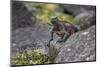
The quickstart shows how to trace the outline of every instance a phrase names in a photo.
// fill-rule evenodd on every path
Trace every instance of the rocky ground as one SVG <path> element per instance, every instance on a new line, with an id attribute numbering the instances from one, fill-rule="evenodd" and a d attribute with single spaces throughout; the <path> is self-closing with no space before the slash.
<path id="1" fill-rule="evenodd" d="M 95 42 L 96 42 L 95 39 L 96 35 L 95 37 L 95 26 L 93 26 L 91 27 L 86 30 L 78 32 L 72 35 L 66 42 L 67 43 L 61 44 L 59 45 L 63 45 L 60 50 L 57 56 L 58 57 L 56 57 L 54 62 L 56 63 L 69 62 L 85 61 L 92 61 L 96 60 L 95 51 L 96 50 L 95 45 L 96 47 Z"/>
<path id="2" fill-rule="evenodd" d="M 50 43 L 50 47 L 47 47 L 47 44 L 50 38 L 50 31 L 52 27 L 50 25 L 38 22 L 37 23 L 35 18 L 34 20 L 35 17 L 32 17 L 31 13 L 32 12 L 28 11 L 27 7 L 25 7 L 23 3 L 19 3 L 15 4 L 13 3 L 14 6 L 13 11 L 14 11 L 12 15 L 12 29 L 11 40 L 11 55 L 13 55 L 18 51 L 21 49 L 25 49 L 30 50 L 33 48 L 38 48 L 42 50 L 44 55 L 45 54 L 50 55 L 53 60 L 54 58 L 53 63 L 74 62 L 79 61 L 92 61 L 96 60 L 96 45 L 95 41 L 96 37 L 96 29 L 95 22 L 96 24 L 95 17 L 95 7 L 93 6 L 78 6 L 80 7 L 76 6 L 75 7 L 70 5 L 62 5 L 63 8 L 68 12 L 68 11 L 72 13 L 75 17 L 75 19 L 79 19 L 82 21 L 80 21 L 81 23 L 79 27 L 80 27 L 80 31 L 76 33 L 69 37 L 69 38 L 66 42 L 62 43 L 56 43 L 57 39 L 57 36 L 55 36 L 53 41 Z M 20 5 L 21 7 L 18 6 Z M 22 16 L 25 15 L 24 17 Z M 21 21 L 19 20 L 22 19 Z"/>

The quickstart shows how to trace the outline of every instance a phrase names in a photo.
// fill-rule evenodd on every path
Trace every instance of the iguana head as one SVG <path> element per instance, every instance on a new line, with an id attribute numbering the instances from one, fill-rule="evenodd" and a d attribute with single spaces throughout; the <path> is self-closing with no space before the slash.
<path id="1" fill-rule="evenodd" d="M 57 16 L 53 16 L 51 19 L 51 23 L 53 24 L 57 24 L 59 21 L 58 17 Z"/>

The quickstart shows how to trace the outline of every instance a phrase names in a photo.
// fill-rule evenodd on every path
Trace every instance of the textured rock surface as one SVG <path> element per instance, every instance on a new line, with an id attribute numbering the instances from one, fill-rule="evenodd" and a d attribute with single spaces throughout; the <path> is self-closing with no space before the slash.
<path id="1" fill-rule="evenodd" d="M 17 1 L 13 1 L 12 4 L 12 28 L 13 30 L 19 28 L 32 26 L 35 22 L 35 17 L 32 17 L 32 13 L 28 10 L 22 2 Z"/>
<path id="2" fill-rule="evenodd" d="M 18 30 L 13 31 L 12 38 L 12 48 L 11 52 L 12 50 L 12 55 L 21 49 L 24 49 L 31 50 L 31 48 L 37 48 L 41 49 L 41 50 L 43 53 L 44 54 L 50 55 L 53 60 L 54 58 L 54 63 L 70 62 L 81 61 L 86 61 L 95 60 L 95 48 L 96 50 L 95 43 L 95 26 L 90 27 L 89 29 L 78 32 L 74 34 L 64 43 L 56 43 L 57 39 L 57 36 L 55 36 L 54 40 L 50 43 L 50 47 L 49 48 L 46 46 L 50 38 L 50 36 L 49 32 L 51 27 L 46 24 L 39 24 L 41 23 L 37 24 L 39 23 L 36 24 L 32 27 L 22 28 L 16 29 Z"/>
<path id="3" fill-rule="evenodd" d="M 96 46 L 95 41 L 95 26 L 93 26 L 88 29 L 83 31 L 77 32 L 79 33 L 74 34 L 67 40 L 65 44 L 60 50 L 60 52 L 59 52 L 57 57 L 56 57 L 54 62 L 56 63 L 69 62 L 84 61 L 91 61 L 96 60 L 95 57 L 96 57 L 95 54 L 95 48 L 96 50 L 95 44 Z"/>
<path id="4" fill-rule="evenodd" d="M 16 53 L 15 52 L 21 49 L 26 49 L 37 48 L 42 49 L 47 52 L 46 53 L 48 52 L 48 47 L 46 46 L 48 41 L 49 41 L 50 37 L 49 30 L 50 30 L 50 26 L 47 25 L 49 24 L 44 24 L 36 22 L 38 23 L 34 24 L 34 26 L 32 27 L 20 28 L 16 30 L 15 29 L 12 33 L 12 53 Z"/>
<path id="5" fill-rule="evenodd" d="M 64 12 L 69 12 L 73 14 L 73 16 L 77 16 L 77 15 L 86 11 L 93 10 L 95 10 L 95 6 L 91 6 L 87 5 L 89 6 L 83 5 L 79 5 L 67 4 L 63 5 L 62 3 L 61 7 L 66 11 Z"/>
<path id="6" fill-rule="evenodd" d="M 81 5 L 74 5 L 68 4 L 70 5 L 61 5 L 63 9 L 64 9 L 66 13 L 68 12 L 72 13 L 72 15 L 76 18 L 74 20 L 79 20 L 80 22 L 80 30 L 86 29 L 90 27 L 91 26 L 96 24 L 96 7 L 94 6 L 89 6 L 83 5 L 85 6 Z M 72 21 L 74 22 L 76 21 Z"/>
<path id="7" fill-rule="evenodd" d="M 91 26 L 96 24 L 96 19 L 95 14 L 96 16 L 95 11 L 90 11 L 92 10 L 81 13 L 76 16 L 74 20 L 80 20 L 80 30 L 83 30 L 89 28 Z"/>

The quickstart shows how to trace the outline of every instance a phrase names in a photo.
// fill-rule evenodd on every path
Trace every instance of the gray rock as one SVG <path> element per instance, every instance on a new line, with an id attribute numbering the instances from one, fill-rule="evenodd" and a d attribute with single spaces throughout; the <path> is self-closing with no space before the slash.
<path id="1" fill-rule="evenodd" d="M 68 11 L 68 13 L 72 13 L 73 16 L 77 16 L 77 15 L 86 11 L 93 10 L 95 10 L 95 6 L 85 5 L 80 5 L 68 4 L 63 4 L 65 5 L 61 4 L 61 6 L 67 14 Z"/>
<path id="2" fill-rule="evenodd" d="M 55 42 L 51 42 L 49 49 L 49 53 L 50 57 L 54 60 L 58 55 L 58 54 L 63 46 L 64 46 L 65 43 L 56 43 L 56 40 Z"/>
<path id="3" fill-rule="evenodd" d="M 66 13 L 70 13 L 75 17 L 74 21 L 72 22 L 77 23 L 75 20 L 79 20 L 80 22 L 80 26 L 79 26 L 81 31 L 82 30 L 89 28 L 91 26 L 96 24 L 96 7 L 95 6 L 91 6 L 87 5 L 89 6 L 85 5 L 76 5 L 68 4 L 66 5 L 61 5 L 61 6 L 64 10 Z"/>
<path id="4" fill-rule="evenodd" d="M 13 54 L 20 50 L 21 49 L 30 49 L 31 50 L 33 48 L 43 49 L 44 53 L 46 53 L 47 55 L 48 51 L 48 47 L 46 46 L 50 38 L 50 33 L 49 32 L 51 27 L 47 24 L 38 23 L 37 21 L 36 25 L 35 23 L 33 27 L 29 27 L 21 28 L 17 29 L 12 32 L 12 45 L 11 43 L 12 48 L 11 46 L 12 50 L 11 48 L 12 54 Z"/>
<path id="5" fill-rule="evenodd" d="M 26 6 L 25 6 L 23 2 L 19 1 L 12 1 L 12 29 L 14 30 L 18 28 L 28 27 L 34 25 L 35 21 L 36 21 L 35 17 L 32 16 L 32 12 L 28 10 Z"/>
<path id="6" fill-rule="evenodd" d="M 96 47 L 95 38 L 96 40 L 95 36 L 96 38 L 95 33 L 95 26 L 90 27 L 89 29 L 82 31 L 79 32 L 72 35 L 66 42 L 65 44 L 64 42 L 64 47 L 63 45 L 61 49 L 60 47 L 60 52 L 58 52 L 58 54 L 54 61 L 54 63 L 60 63 L 67 62 L 71 62 L 86 61 L 92 61 L 96 60 L 96 56 L 95 52 L 96 48 L 95 45 Z"/>
<path id="7" fill-rule="evenodd" d="M 74 20 L 79 20 L 80 22 L 80 30 L 83 30 L 89 28 L 91 26 L 96 24 L 96 18 L 95 14 L 96 16 L 95 11 L 90 11 L 92 10 L 81 13 L 76 16 Z"/>

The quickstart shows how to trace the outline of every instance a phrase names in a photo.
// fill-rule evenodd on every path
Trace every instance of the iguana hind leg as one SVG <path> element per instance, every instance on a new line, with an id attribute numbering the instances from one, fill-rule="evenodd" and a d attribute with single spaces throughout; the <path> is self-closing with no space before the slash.
<path id="1" fill-rule="evenodd" d="M 61 42 L 65 42 L 69 37 L 69 33 L 67 32 L 66 31 L 63 37 L 63 38 L 58 39 L 57 43 L 58 41 L 60 43 Z"/>

